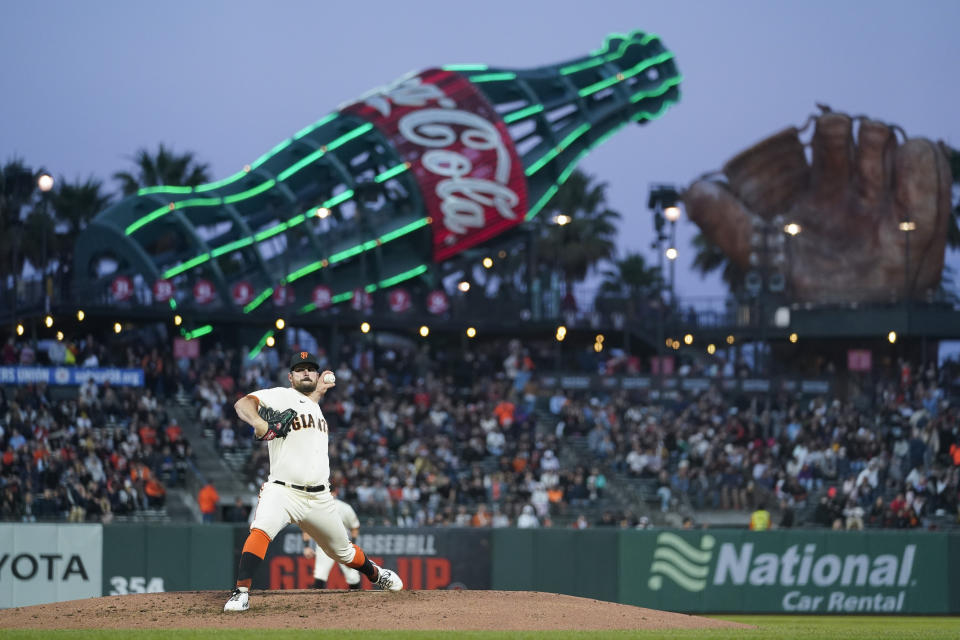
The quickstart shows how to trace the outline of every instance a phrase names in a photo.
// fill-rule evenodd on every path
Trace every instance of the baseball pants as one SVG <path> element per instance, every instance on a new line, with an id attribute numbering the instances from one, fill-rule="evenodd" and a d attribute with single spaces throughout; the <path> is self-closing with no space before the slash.
<path id="1" fill-rule="evenodd" d="M 351 563 L 359 550 L 352 544 L 336 509 L 334 499 L 328 490 L 314 493 L 307 492 L 268 482 L 261 488 L 258 505 L 250 528 L 262 530 L 272 541 L 287 524 L 296 524 L 313 539 L 327 556 L 343 564 Z M 363 555 L 360 555 L 357 564 L 362 564 Z"/>

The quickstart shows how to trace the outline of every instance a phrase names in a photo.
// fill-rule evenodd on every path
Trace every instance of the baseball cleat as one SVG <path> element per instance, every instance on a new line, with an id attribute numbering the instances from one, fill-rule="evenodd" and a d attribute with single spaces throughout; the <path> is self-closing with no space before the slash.
<path id="1" fill-rule="evenodd" d="M 245 611 L 249 609 L 249 601 L 248 592 L 238 589 L 234 589 L 233 593 L 224 606 L 224 612 L 231 611 Z"/>
<path id="2" fill-rule="evenodd" d="M 403 587 L 402 581 L 396 573 L 390 570 L 378 567 L 379 571 L 379 575 L 377 579 L 374 583 L 375 586 L 382 590 L 395 591 L 400 591 Z"/>

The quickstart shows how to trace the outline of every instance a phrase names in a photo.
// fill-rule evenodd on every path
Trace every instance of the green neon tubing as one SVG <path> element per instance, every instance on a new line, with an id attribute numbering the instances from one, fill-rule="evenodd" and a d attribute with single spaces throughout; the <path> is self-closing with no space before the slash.
<path id="1" fill-rule="evenodd" d="M 402 163 L 377 175 L 375 178 L 375 183 L 381 183 L 406 171 L 408 167 L 406 163 Z"/>
<path id="2" fill-rule="evenodd" d="M 175 204 L 174 209 L 180 209 L 192 206 L 207 206 L 215 204 L 231 204 L 254 196 L 285 180 L 298 171 L 326 153 L 365 133 L 373 128 L 372 123 L 366 123 L 337 138 L 326 146 L 325 150 L 318 150 L 288 168 L 279 175 L 276 180 L 271 179 L 246 191 L 222 198 L 206 198 L 186 200 Z M 135 221 L 126 228 L 126 235 L 130 235 L 136 230 L 169 212 L 169 206 L 158 209 Z M 242 171 L 218 182 L 199 186 L 193 190 L 198 192 L 211 190 L 232 182 L 246 175 L 247 171 Z"/>
<path id="3" fill-rule="evenodd" d="M 545 107 L 541 104 L 537 104 L 511 113 L 503 117 L 503 119 L 506 124 L 511 124 L 511 123 L 526 117 L 543 111 Z"/>
<path id="4" fill-rule="evenodd" d="M 167 279 L 173 277 L 205 262 L 211 258 L 210 253 L 204 253 L 193 258 L 177 266 L 170 269 L 163 273 L 162 278 Z"/>
<path id="5" fill-rule="evenodd" d="M 590 129 L 590 124 L 583 123 L 561 141 L 556 147 L 551 149 L 546 153 L 540 159 L 525 170 L 526 176 L 531 176 L 545 166 L 574 141 Z"/>
<path id="6" fill-rule="evenodd" d="M 228 177 L 215 182 L 210 183 L 198 186 L 193 190 L 196 192 L 204 192 L 216 189 L 236 181 L 247 175 L 246 171 L 242 170 Z"/>
<path id="7" fill-rule="evenodd" d="M 146 187 L 138 190 L 136 195 L 140 196 L 158 193 L 183 194 L 188 194 L 193 191 L 193 187 L 159 185 L 159 186 Z"/>
<path id="8" fill-rule="evenodd" d="M 208 334 L 213 332 L 213 328 L 212 325 L 205 325 L 184 334 L 185 340 L 191 340 Z"/>
<path id="9" fill-rule="evenodd" d="M 267 299 L 273 292 L 273 288 L 269 287 L 261 293 L 243 308 L 243 311 L 245 314 L 250 312 L 255 309 Z"/>
<path id="10" fill-rule="evenodd" d="M 516 79 L 516 74 L 511 72 L 502 72 L 500 73 L 494 73 L 478 75 L 469 77 L 469 80 L 474 83 L 478 83 L 500 81 L 506 81 Z"/>
<path id="11" fill-rule="evenodd" d="M 443 70 L 450 71 L 484 71 L 488 69 L 488 66 L 484 64 L 450 64 L 442 67 Z"/>
<path id="12" fill-rule="evenodd" d="M 673 52 L 664 52 L 664 53 L 639 63 L 633 67 L 619 74 L 610 77 L 581 89 L 578 93 L 582 97 L 586 97 L 638 74 L 645 70 L 674 58 Z"/>
<path id="13" fill-rule="evenodd" d="M 560 175 L 556 184 L 552 185 L 527 213 L 524 220 L 530 220 L 536 217 L 557 192 L 559 188 L 569 177 L 578 163 L 591 151 L 605 141 L 623 126 L 622 123 L 601 136 L 585 150 L 578 155 L 564 170 Z M 653 120 L 662 116 L 669 107 L 677 102 L 672 100 L 666 100 L 657 112 L 653 113 L 643 111 L 631 116 L 630 120 L 635 122 L 642 120 Z"/>
<path id="14" fill-rule="evenodd" d="M 425 264 L 383 280 L 376 284 L 368 284 L 363 288 L 368 292 L 372 292 L 378 289 L 388 288 L 389 287 L 422 274 L 426 272 L 428 268 Z M 351 299 L 353 295 L 352 291 L 332 296 L 332 304 L 336 304 Z M 317 309 L 315 303 L 310 303 L 300 308 L 298 314 L 308 313 Z"/>
<path id="15" fill-rule="evenodd" d="M 264 348 L 269 337 L 271 337 L 275 334 L 273 330 L 268 330 L 261 338 L 255 347 L 251 349 L 248 355 L 248 360 L 253 360 L 262 350 Z"/>
<path id="16" fill-rule="evenodd" d="M 247 246 L 253 243 L 254 241 L 252 237 L 245 237 L 217 248 L 211 251 L 211 256 L 215 258 L 230 252 Z"/>
<path id="17" fill-rule="evenodd" d="M 334 119 L 339 115 L 337 111 L 333 113 L 329 114 L 317 122 L 311 125 L 309 125 L 298 131 L 293 137 L 294 140 L 298 140 L 320 127 Z"/>

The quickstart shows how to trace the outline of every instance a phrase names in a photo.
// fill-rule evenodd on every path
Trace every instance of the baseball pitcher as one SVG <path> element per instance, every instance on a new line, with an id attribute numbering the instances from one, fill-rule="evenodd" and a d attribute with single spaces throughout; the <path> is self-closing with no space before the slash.
<path id="1" fill-rule="evenodd" d="M 325 370 L 321 376 L 317 359 L 310 352 L 303 351 L 292 354 L 288 376 L 290 386 L 259 390 L 245 396 L 234 404 L 239 418 L 253 427 L 256 439 L 268 441 L 270 473 L 259 494 L 259 502 L 241 555 L 236 586 L 223 611 L 246 611 L 249 607 L 249 591 L 254 573 L 262 561 L 271 540 L 289 523 L 295 523 L 316 542 L 326 555 L 366 576 L 381 590 L 400 591 L 403 583 L 396 574 L 373 563 L 358 546 L 352 544 L 335 506 L 329 487 L 328 428 L 318 402 L 335 383 L 334 373 Z"/>
<path id="2" fill-rule="evenodd" d="M 318 546 L 314 541 L 303 548 L 303 555 L 308 558 L 315 558 L 313 575 L 314 579 L 313 588 L 322 589 L 326 588 L 327 581 L 335 563 L 333 559 L 322 552 L 318 553 Z M 351 540 L 355 540 L 359 534 L 360 522 L 353 508 L 347 503 L 337 498 L 334 489 L 335 506 L 344 526 L 348 530 Z M 340 568 L 350 589 L 362 589 L 362 577 L 358 571 L 342 564 Z M 304 532 L 303 536 L 305 541 L 312 540 L 308 534 Z"/>

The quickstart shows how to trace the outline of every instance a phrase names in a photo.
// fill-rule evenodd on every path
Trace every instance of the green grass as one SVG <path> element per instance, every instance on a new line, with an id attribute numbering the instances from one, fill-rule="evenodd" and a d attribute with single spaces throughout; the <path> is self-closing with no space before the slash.
<path id="1" fill-rule="evenodd" d="M 456 632 L 390 631 L 278 630 L 224 629 L 186 630 L 102 630 L 80 631 L 19 630 L 3 629 L 0 633 L 4 640 L 124 640 L 128 638 L 139 640 L 380 640 L 386 637 L 407 640 L 459 639 L 494 640 L 518 639 L 525 640 L 618 640 L 628 638 L 676 640 L 692 639 L 699 640 L 734 638 L 748 640 L 774 639 L 781 640 L 846 640 L 891 639 L 954 640 L 960 637 L 960 617 L 754 616 L 722 616 L 722 618 L 757 626 L 756 630 L 738 630 L 724 629 L 700 630 L 572 632 L 558 631 L 528 632 Z"/>

